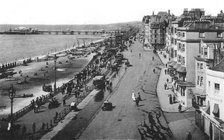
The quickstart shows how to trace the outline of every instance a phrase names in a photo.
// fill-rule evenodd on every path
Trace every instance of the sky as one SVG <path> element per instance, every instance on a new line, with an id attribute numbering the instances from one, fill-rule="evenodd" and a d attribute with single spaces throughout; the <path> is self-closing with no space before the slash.
<path id="1" fill-rule="evenodd" d="M 174 15 L 178 16 L 182 13 L 184 8 L 204 8 L 206 14 L 217 15 L 222 9 L 224 12 L 224 0 L 184 0 L 186 1 L 178 0 L 0 0 L 0 24 L 104 24 L 124 22 L 135 21 L 141 21 L 144 15 L 151 15 L 153 10 L 155 14 L 159 11 L 168 11 L 168 8 Z"/>

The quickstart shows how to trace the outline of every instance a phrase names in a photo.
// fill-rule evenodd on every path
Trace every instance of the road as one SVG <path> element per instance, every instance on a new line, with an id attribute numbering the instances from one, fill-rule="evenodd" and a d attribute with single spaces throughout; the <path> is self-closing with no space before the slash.
<path id="1" fill-rule="evenodd" d="M 156 90 L 158 79 L 160 72 L 159 65 L 162 64 L 159 58 L 153 52 L 149 51 L 144 51 L 141 44 L 137 41 L 131 46 L 132 52 L 128 51 L 124 52 L 125 57 L 128 58 L 132 66 L 128 68 L 126 73 L 121 81 L 119 86 L 113 94 L 109 99 L 115 107 L 112 111 L 104 111 L 100 110 L 92 121 L 78 139 L 133 139 L 154 138 L 158 139 L 164 136 L 168 139 L 171 139 L 171 134 L 169 130 L 168 126 L 160 110 L 160 105 L 157 97 Z M 143 101 L 140 101 L 139 106 L 135 106 L 135 102 L 132 101 L 131 94 L 134 89 L 135 94 L 139 92 Z M 152 57 L 156 58 L 153 62 Z M 153 69 L 156 69 L 154 74 Z M 141 52 L 141 58 L 139 55 Z"/>

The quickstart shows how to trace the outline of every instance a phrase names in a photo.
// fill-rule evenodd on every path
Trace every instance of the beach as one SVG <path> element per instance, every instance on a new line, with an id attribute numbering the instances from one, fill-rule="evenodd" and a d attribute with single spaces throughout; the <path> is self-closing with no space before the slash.
<path id="1" fill-rule="evenodd" d="M 27 63 L 26 67 L 22 65 L 13 68 L 15 72 L 17 72 L 13 77 L 0 80 L 0 89 L 1 93 L 0 97 L 0 106 L 5 106 L 5 108 L 1 108 L 0 113 L 0 115 L 10 114 L 10 100 L 8 94 L 9 94 L 8 89 L 12 83 L 16 91 L 16 96 L 22 95 L 25 94 L 33 94 L 34 96 L 33 97 L 25 98 L 14 98 L 13 109 L 14 113 L 15 112 L 26 106 L 31 103 L 30 102 L 30 101 L 42 95 L 45 95 L 49 93 L 42 90 L 42 87 L 44 84 L 53 86 L 55 77 L 54 70 L 54 59 L 47 60 L 43 60 L 36 62 L 35 61 L 36 56 L 32 58 L 33 63 Z M 76 59 L 70 59 L 68 58 L 69 54 L 65 54 L 65 50 L 55 52 L 50 55 L 56 54 L 61 57 L 57 58 L 56 66 L 57 68 L 56 75 L 56 79 L 57 83 L 56 86 L 59 87 L 64 83 L 65 83 L 72 79 L 76 73 L 82 70 L 90 61 L 94 55 L 94 53 L 87 53 L 90 55 L 86 55 L 79 57 L 74 58 Z M 67 51 L 75 48 L 71 47 L 66 50 Z M 18 82 L 19 81 L 22 83 L 18 84 Z M 19 73 L 20 70 L 23 73 Z M 87 46 L 89 45 L 88 43 Z"/>

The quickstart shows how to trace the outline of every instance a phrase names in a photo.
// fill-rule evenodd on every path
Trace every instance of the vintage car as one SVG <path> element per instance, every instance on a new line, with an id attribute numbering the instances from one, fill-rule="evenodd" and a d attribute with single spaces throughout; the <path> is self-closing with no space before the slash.
<path id="1" fill-rule="evenodd" d="M 105 111 L 111 111 L 113 108 L 113 106 L 111 102 L 108 102 L 107 100 L 103 103 L 102 110 Z"/>

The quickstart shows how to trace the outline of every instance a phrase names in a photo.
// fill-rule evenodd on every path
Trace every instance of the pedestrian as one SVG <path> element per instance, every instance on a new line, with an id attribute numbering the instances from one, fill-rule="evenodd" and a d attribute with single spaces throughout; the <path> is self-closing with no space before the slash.
<path id="1" fill-rule="evenodd" d="M 192 135 L 190 131 L 187 133 L 187 135 L 186 140 L 192 140 Z"/>
<path id="2" fill-rule="evenodd" d="M 153 69 L 153 73 L 155 73 L 155 69 Z"/>
<path id="3" fill-rule="evenodd" d="M 45 123 L 43 121 L 42 125 L 41 129 L 42 127 L 42 130 L 45 130 Z"/>
<path id="4" fill-rule="evenodd" d="M 165 82 L 164 87 L 165 91 L 167 88 L 167 83 Z"/>
<path id="5" fill-rule="evenodd" d="M 35 134 L 36 130 L 36 125 L 35 121 L 32 125 L 33 134 Z"/>
<path id="6" fill-rule="evenodd" d="M 136 106 L 139 106 L 139 98 L 136 98 L 135 103 L 136 101 Z"/>
<path id="7" fill-rule="evenodd" d="M 154 57 L 152 57 L 152 61 L 154 61 Z"/>
<path id="8" fill-rule="evenodd" d="M 181 112 L 182 108 L 182 105 L 180 103 L 178 107 L 179 112 Z"/>
<path id="9" fill-rule="evenodd" d="M 141 58 L 141 53 L 139 53 L 139 58 Z"/>
<path id="10" fill-rule="evenodd" d="M 167 62 L 166 64 L 166 69 L 167 67 Z"/>
<path id="11" fill-rule="evenodd" d="M 140 94 L 140 92 L 138 92 L 138 100 L 141 101 L 142 101 Z"/>
<path id="12" fill-rule="evenodd" d="M 165 76 L 167 72 L 167 69 L 165 69 Z"/>
<path id="13" fill-rule="evenodd" d="M 66 100 L 64 96 L 63 101 L 63 106 L 67 105 L 66 104 Z"/>
<path id="14" fill-rule="evenodd" d="M 22 129 L 22 135 L 24 136 L 26 133 L 26 126 L 24 125 Z"/>
<path id="15" fill-rule="evenodd" d="M 58 112 L 56 111 L 55 115 L 55 119 L 59 118 L 58 117 Z"/>

